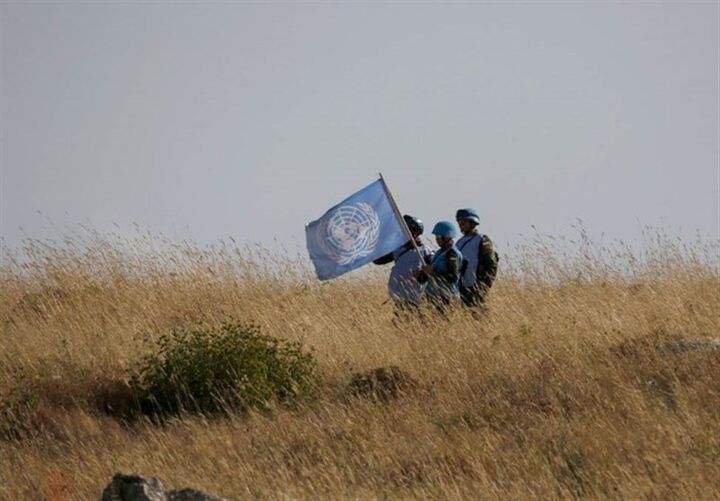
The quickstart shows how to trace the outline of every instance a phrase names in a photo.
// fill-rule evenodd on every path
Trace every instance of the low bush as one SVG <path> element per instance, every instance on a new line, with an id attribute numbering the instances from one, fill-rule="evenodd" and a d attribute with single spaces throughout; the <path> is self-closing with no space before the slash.
<path id="1" fill-rule="evenodd" d="M 0 440 L 17 440 L 31 435 L 38 429 L 38 421 L 37 416 L 39 405 L 39 398 L 29 387 L 19 386 L 13 388 L 5 394 L 0 394 Z"/>
<path id="2" fill-rule="evenodd" d="M 317 385 L 317 367 L 312 353 L 303 353 L 300 344 L 262 335 L 258 326 L 234 321 L 224 323 L 218 329 L 204 328 L 174 331 L 160 338 L 156 351 L 144 357 L 137 372 L 132 376 L 130 384 L 136 398 L 145 413 L 156 415 L 177 414 L 183 412 L 195 412 L 212 414 L 246 410 L 251 407 L 265 407 L 270 401 L 293 402 L 312 396 Z"/>

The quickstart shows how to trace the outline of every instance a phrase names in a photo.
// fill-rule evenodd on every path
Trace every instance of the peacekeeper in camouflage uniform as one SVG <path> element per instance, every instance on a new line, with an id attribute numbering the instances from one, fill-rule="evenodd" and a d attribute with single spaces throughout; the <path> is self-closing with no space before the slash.
<path id="1" fill-rule="evenodd" d="M 499 257 L 489 237 L 480 233 L 477 228 L 480 221 L 477 211 L 471 208 L 466 208 L 456 211 L 456 220 L 463 234 L 457 243 L 457 247 L 462 253 L 464 260 L 459 290 L 461 298 L 465 306 L 478 310 L 484 310 L 486 299 L 497 273 Z"/>
<path id="2" fill-rule="evenodd" d="M 459 286 L 463 256 L 454 243 L 456 232 L 455 226 L 450 221 L 440 221 L 434 227 L 432 232 L 435 236 L 439 249 L 434 253 L 431 263 L 424 266 L 417 276 L 418 282 L 423 283 L 427 282 L 426 294 L 430 302 L 441 314 L 446 315 L 450 307 L 457 302 L 459 295 Z"/>

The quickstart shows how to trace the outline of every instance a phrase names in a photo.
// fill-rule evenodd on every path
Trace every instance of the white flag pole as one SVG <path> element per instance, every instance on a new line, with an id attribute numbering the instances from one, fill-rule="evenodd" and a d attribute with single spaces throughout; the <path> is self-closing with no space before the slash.
<path id="1" fill-rule="evenodd" d="M 422 265 L 426 264 L 424 258 L 417 244 L 415 239 L 401 214 L 397 205 L 383 177 L 382 173 L 378 173 L 383 187 L 395 214 L 416 252 Z"/>

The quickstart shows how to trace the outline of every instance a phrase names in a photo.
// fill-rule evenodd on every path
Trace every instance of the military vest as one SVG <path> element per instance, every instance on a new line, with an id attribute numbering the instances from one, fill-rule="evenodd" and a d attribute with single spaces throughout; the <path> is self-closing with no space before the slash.
<path id="1" fill-rule="evenodd" d="M 429 297 L 434 297 L 447 298 L 459 295 L 458 281 L 450 282 L 433 277 L 428 281 L 427 293 Z M 447 258 L 449 252 L 454 250 L 458 257 L 458 262 L 462 263 L 462 254 L 457 247 L 454 245 L 448 249 L 437 251 L 431 264 L 433 270 L 437 273 L 446 273 L 450 270 L 450 265 Z"/>
<path id="2" fill-rule="evenodd" d="M 464 272 L 461 278 L 461 285 L 468 288 L 474 286 L 477 280 L 477 270 L 479 262 L 479 253 L 481 244 L 484 236 L 478 233 L 474 233 L 464 236 L 459 239 L 456 245 L 463 255 L 465 262 L 463 266 Z"/>

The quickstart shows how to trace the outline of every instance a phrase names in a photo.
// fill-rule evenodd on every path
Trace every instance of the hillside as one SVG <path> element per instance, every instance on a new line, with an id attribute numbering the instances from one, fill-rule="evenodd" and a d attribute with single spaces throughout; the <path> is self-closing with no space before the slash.
<path id="1" fill-rule="evenodd" d="M 116 471 L 158 476 L 169 486 L 192 486 L 229 498 L 523 498 L 531 497 L 720 498 L 720 283 L 718 279 L 717 243 L 681 243 L 659 236 L 641 256 L 622 246 L 607 250 L 584 240 L 559 252 L 548 239 L 535 239 L 501 261 L 501 273 L 491 296 L 489 313 L 479 320 L 459 310 L 448 321 L 432 317 L 397 326 L 385 290 L 386 269 L 322 284 L 312 278 L 302 260 L 276 256 L 258 247 L 240 248 L 229 242 L 204 249 L 189 243 L 175 244 L 151 235 L 139 241 L 92 233 L 57 243 L 29 241 L 25 249 L 6 250 L 0 275 L 0 499 L 95 499 Z M 143 417 L 124 418 L 113 398 L 164 332 L 201 325 L 213 327 L 228 319 L 256 323 L 265 335 L 298 342 L 315 357 L 321 383 L 316 397 L 293 407 L 280 402 L 227 416 L 186 415 L 159 423 Z M 393 365 L 413 383 L 390 395 L 356 394 L 349 385 L 354 375 Z"/>

